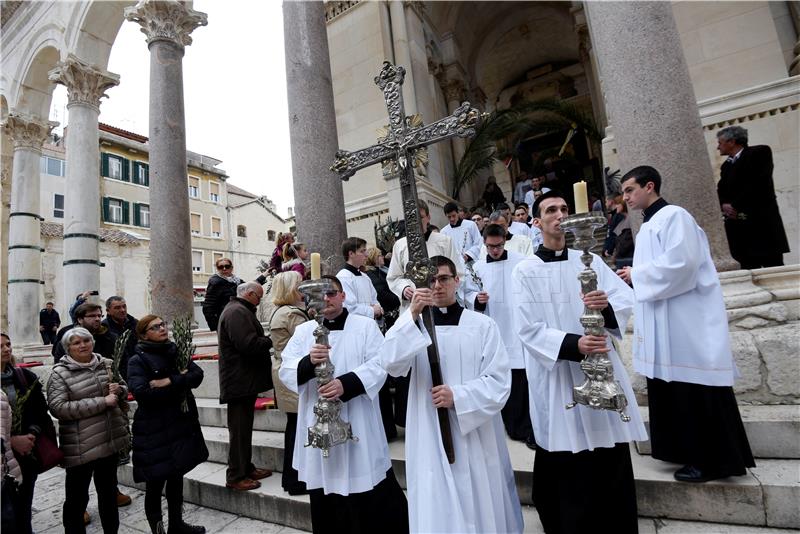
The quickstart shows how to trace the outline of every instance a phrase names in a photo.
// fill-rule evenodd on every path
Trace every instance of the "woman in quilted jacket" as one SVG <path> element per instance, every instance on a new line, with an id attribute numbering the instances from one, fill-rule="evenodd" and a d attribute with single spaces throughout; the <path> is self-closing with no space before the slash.
<path id="1" fill-rule="evenodd" d="M 85 533 L 83 513 L 89 500 L 88 490 L 92 477 L 97 491 L 99 513 L 103 530 L 107 534 L 115 534 L 120 526 L 117 505 L 117 465 L 120 451 L 127 449 L 130 443 L 127 418 L 120 405 L 127 395 L 127 387 L 123 380 L 114 381 L 111 360 L 93 352 L 94 342 L 92 334 L 81 326 L 66 331 L 61 341 L 67 354 L 53 368 L 47 386 L 47 397 L 50 411 L 59 421 L 60 448 L 64 454 L 63 465 L 66 469 L 65 492 L 66 496 L 63 508 L 63 525 L 66 533 Z"/>

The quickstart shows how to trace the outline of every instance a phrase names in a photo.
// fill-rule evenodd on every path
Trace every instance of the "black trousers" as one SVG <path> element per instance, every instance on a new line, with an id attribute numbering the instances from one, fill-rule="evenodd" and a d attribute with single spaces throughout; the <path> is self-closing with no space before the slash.
<path id="1" fill-rule="evenodd" d="M 297 422 L 298 417 L 297 413 L 286 412 L 287 420 L 284 435 L 284 453 L 282 479 L 282 485 L 283 489 L 291 494 L 297 494 L 304 493 L 306 490 L 306 484 L 298 479 L 298 471 L 292 467 L 293 457 L 293 452 L 296 440 Z"/>
<path id="2" fill-rule="evenodd" d="M 397 436 L 397 429 L 395 425 L 392 388 L 391 377 L 387 377 L 387 380 L 379 391 L 379 404 L 382 421 L 386 437 L 388 441 L 394 440 Z"/>
<path id="3" fill-rule="evenodd" d="M 311 507 L 312 529 L 313 534 L 339 534 L 345 532 L 349 534 L 408 534 L 409 528 L 407 500 L 395 477 L 391 467 L 387 472 L 386 478 L 377 484 L 372 490 L 345 496 L 331 493 L 326 495 L 322 488 L 309 491 Z"/>
<path id="4" fill-rule="evenodd" d="M 235 483 L 248 477 L 255 467 L 252 461 L 252 437 L 255 409 L 254 405 L 257 394 L 228 401 L 227 418 L 229 434 L 229 444 L 228 467 L 226 473 L 226 483 Z"/>
<path id="5" fill-rule="evenodd" d="M 55 343 L 57 333 L 53 331 L 50 327 L 45 327 L 45 330 L 39 331 L 44 345 L 51 345 Z"/>
<path id="6" fill-rule="evenodd" d="M 740 262 L 741 269 L 753 269 L 778 266 L 784 266 L 783 253 L 777 253 L 761 255 L 753 255 L 749 254 L 745 255 L 740 253 L 735 259 Z"/>
<path id="7" fill-rule="evenodd" d="M 119 527 L 119 518 L 116 498 L 118 453 L 77 466 L 66 468 L 65 491 L 66 496 L 63 508 L 63 522 L 65 534 L 85 534 L 83 515 L 89 500 L 88 492 L 90 483 L 93 477 L 98 500 L 99 514 L 104 534 L 116 534 Z"/>
<path id="8" fill-rule="evenodd" d="M 519 441 L 532 440 L 533 432 L 530 416 L 528 383 L 525 369 L 511 369 L 511 390 L 507 401 L 501 412 L 502 419 L 509 438 Z"/>
<path id="9" fill-rule="evenodd" d="M 23 478 L 23 483 L 19 486 L 17 494 L 17 503 L 15 511 L 15 520 L 17 527 L 15 531 L 20 534 L 32 534 L 32 528 L 31 524 L 32 516 L 32 504 L 35 486 L 38 475 L 38 468 L 34 460 L 28 456 L 18 460 L 21 470 Z"/>
<path id="10" fill-rule="evenodd" d="M 169 526 L 173 527 L 180 524 L 182 517 L 183 491 L 183 477 L 179 475 L 165 480 L 149 480 L 146 482 L 145 505 L 145 515 L 149 521 L 158 521 L 162 519 L 161 501 L 161 495 L 166 485 L 166 496 L 168 507 Z"/>
<path id="11" fill-rule="evenodd" d="M 747 466 L 754 468 L 755 464 L 732 387 L 728 386 L 712 386 L 680 382 L 670 382 L 648 378 L 648 403 L 650 418 L 650 438 L 653 457 L 664 461 L 695 466 L 722 476 L 745 475 Z"/>
<path id="12" fill-rule="evenodd" d="M 550 452 L 539 447 L 536 452 L 534 462 L 533 500 L 546 534 L 585 534 L 590 532 L 622 534 L 638 534 L 637 503 L 629 443 L 620 443 L 612 448 L 601 448 L 574 453 L 567 451 Z"/>

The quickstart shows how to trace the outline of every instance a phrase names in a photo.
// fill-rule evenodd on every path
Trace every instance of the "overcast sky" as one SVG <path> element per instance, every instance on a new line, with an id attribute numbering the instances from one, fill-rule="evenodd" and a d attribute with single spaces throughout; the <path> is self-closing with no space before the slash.
<path id="1" fill-rule="evenodd" d="M 186 48 L 183 63 L 187 142 L 187 149 L 222 160 L 219 166 L 227 172 L 231 183 L 259 195 L 265 195 L 276 203 L 279 215 L 285 216 L 293 202 L 286 93 L 281 2 L 276 0 L 195 0 L 194 9 L 208 14 L 208 25 L 192 31 L 193 43 Z M 144 36 L 138 24 L 124 21 L 113 47 L 108 69 L 121 76 L 120 85 L 108 91 L 101 105 L 100 121 L 143 135 L 148 135 L 149 71 L 149 55 Z M 59 85 L 53 100 L 51 119 L 68 124 L 65 117 L 66 91 Z"/>

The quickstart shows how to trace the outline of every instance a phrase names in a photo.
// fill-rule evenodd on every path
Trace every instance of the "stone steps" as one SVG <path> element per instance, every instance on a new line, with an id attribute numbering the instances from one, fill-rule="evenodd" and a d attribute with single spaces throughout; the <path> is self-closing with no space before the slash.
<path id="1" fill-rule="evenodd" d="M 280 485 L 280 472 L 263 480 L 260 489 L 247 492 L 233 492 L 225 487 L 225 463 L 205 462 L 184 477 L 184 500 L 190 503 L 267 522 L 279 524 L 306 531 L 311 531 L 309 496 L 291 496 L 284 492 Z M 639 534 L 690 534 L 694 533 L 715 534 L 783 534 L 787 530 L 774 528 L 710 523 L 694 521 L 639 517 Z M 526 534 L 545 534 L 534 507 L 525 505 L 522 508 Z M 144 489 L 144 484 L 133 483 L 132 468 L 129 463 L 118 470 L 119 482 L 123 485 Z"/>
<path id="2" fill-rule="evenodd" d="M 751 469 L 749 475 L 701 484 L 689 484 L 676 482 L 672 475 L 677 466 L 654 460 L 648 456 L 633 454 L 632 458 L 636 480 L 639 511 L 643 516 L 705 522 L 788 528 L 800 528 L 800 484 L 796 478 L 800 468 L 800 460 L 758 460 L 758 467 Z M 283 435 L 281 431 L 256 431 L 253 435 L 253 462 L 278 472 L 282 469 L 283 455 Z M 534 454 L 521 443 L 509 440 L 508 444 L 521 502 L 530 506 L 533 480 L 532 470 Z M 226 428 L 205 426 L 203 431 L 210 453 L 209 462 L 225 464 L 228 452 L 228 433 Z M 401 486 L 405 487 L 404 443 L 401 438 L 389 444 L 394 469 Z M 268 416 L 263 418 L 263 424 L 269 421 Z"/>

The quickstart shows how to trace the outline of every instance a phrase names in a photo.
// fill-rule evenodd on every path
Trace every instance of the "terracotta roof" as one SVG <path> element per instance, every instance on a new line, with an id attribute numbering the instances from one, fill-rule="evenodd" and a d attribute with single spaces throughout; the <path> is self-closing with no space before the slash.
<path id="1" fill-rule="evenodd" d="M 121 136 L 138 142 L 145 143 L 148 141 L 148 137 L 138 134 L 119 128 L 103 123 L 99 123 L 99 128 L 100 130 Z"/>
<path id="2" fill-rule="evenodd" d="M 135 236 L 120 230 L 107 228 L 100 228 L 100 236 L 104 241 L 126 245 L 140 245 L 140 240 Z M 46 222 L 42 222 L 40 232 L 43 237 L 63 239 L 63 225 L 59 223 Z"/>
<path id="3" fill-rule="evenodd" d="M 230 183 L 227 183 L 227 189 L 229 193 L 253 199 L 259 198 L 258 196 L 245 190 L 238 187 Z"/>

